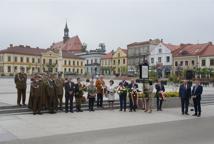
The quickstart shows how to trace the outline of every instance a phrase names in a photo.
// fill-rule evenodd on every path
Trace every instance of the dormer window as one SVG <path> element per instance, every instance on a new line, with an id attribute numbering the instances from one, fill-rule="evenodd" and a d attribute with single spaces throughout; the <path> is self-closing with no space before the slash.
<path id="1" fill-rule="evenodd" d="M 162 49 L 159 49 L 159 53 L 162 53 Z"/>

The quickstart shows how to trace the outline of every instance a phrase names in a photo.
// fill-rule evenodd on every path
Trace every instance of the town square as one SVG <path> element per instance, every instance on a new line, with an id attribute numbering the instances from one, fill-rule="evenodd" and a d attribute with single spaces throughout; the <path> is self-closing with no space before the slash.
<path id="1" fill-rule="evenodd" d="M 0 38 L 0 144 L 35 144 L 39 143 L 50 144 L 86 144 L 90 143 L 99 144 L 119 143 L 136 144 L 181 144 L 211 144 L 214 140 L 213 134 L 214 130 L 214 59 L 213 20 L 208 17 L 213 11 L 212 7 L 214 3 L 210 0 L 192 0 L 188 1 L 164 0 L 104 0 L 100 1 L 94 0 L 46 0 L 42 1 L 30 0 L 3 0 L 0 4 L 0 15 L 2 19 Z"/>

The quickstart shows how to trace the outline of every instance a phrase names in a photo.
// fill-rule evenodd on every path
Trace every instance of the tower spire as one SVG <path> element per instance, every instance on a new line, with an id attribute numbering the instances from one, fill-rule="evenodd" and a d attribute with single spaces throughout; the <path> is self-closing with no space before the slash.
<path id="1" fill-rule="evenodd" d="M 67 19 L 66 22 L 64 30 L 63 42 L 65 43 L 69 38 L 69 30 L 67 24 Z"/>

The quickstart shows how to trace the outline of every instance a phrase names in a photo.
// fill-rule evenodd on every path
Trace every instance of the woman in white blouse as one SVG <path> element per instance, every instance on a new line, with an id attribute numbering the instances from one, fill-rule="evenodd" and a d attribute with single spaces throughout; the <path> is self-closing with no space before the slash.
<path id="1" fill-rule="evenodd" d="M 109 110 L 111 108 L 112 110 L 114 106 L 115 96 L 115 87 L 113 86 L 114 82 L 115 81 L 111 80 L 109 82 L 110 84 L 107 88 L 107 96 L 109 104 Z"/>

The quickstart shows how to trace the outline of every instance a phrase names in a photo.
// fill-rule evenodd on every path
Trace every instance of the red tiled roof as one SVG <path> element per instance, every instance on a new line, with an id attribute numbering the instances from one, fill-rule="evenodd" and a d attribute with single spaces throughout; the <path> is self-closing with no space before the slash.
<path id="1" fill-rule="evenodd" d="M 28 55 L 37 56 L 41 56 L 42 51 L 43 52 L 46 52 L 46 49 L 34 48 L 30 48 L 32 47 L 26 46 L 21 45 L 19 46 L 9 47 L 6 49 L 0 51 L 0 53 L 16 54 Z"/>
<path id="2" fill-rule="evenodd" d="M 70 51 L 76 52 L 80 52 L 82 47 L 82 44 L 78 36 L 74 36 L 74 37 L 69 38 L 65 43 L 62 41 L 55 43 L 54 42 L 51 46 L 52 49 L 58 49 L 62 48 L 60 49 Z"/>
<path id="3" fill-rule="evenodd" d="M 131 46 L 141 45 L 148 44 L 152 44 L 156 45 L 160 43 L 162 41 L 158 39 L 156 39 L 152 40 L 151 38 L 150 40 L 141 42 L 135 42 L 127 45 L 128 47 Z"/>
<path id="4" fill-rule="evenodd" d="M 82 59 L 84 58 L 80 58 L 79 56 L 74 55 L 74 53 L 71 53 L 73 52 L 63 50 L 62 53 L 63 58 L 71 58 L 78 59 Z"/>
<path id="5" fill-rule="evenodd" d="M 102 59 L 111 59 L 113 55 L 112 52 L 108 52 L 110 53 L 107 53 L 100 58 Z"/>
<path id="6" fill-rule="evenodd" d="M 203 53 L 209 45 L 210 44 L 206 43 L 204 44 L 181 44 L 177 49 L 173 51 L 173 56 L 177 57 L 184 56 L 197 56 Z"/>
<path id="7" fill-rule="evenodd" d="M 122 51 L 126 54 L 128 54 L 128 50 L 126 49 L 122 49 Z"/>
<path id="8" fill-rule="evenodd" d="M 213 45 L 210 43 L 208 47 L 202 52 L 200 56 L 214 56 L 214 45 Z"/>
<path id="9" fill-rule="evenodd" d="M 168 43 L 164 43 L 162 42 L 163 45 L 171 50 L 171 52 L 179 48 L 179 45 L 175 45 Z"/>
<path id="10" fill-rule="evenodd" d="M 19 46 L 10 47 L 6 49 L 0 51 L 0 53 L 5 54 L 3 53 L 12 54 L 17 54 L 26 55 L 37 56 L 41 56 L 43 52 L 44 53 L 52 49 L 44 49 L 36 48 L 32 48 L 28 46 L 24 47 L 26 46 L 21 45 Z M 79 56 L 73 55 L 75 54 L 69 51 L 65 51 L 63 50 L 62 52 L 63 58 L 68 58 L 81 59 L 83 58 L 77 57 Z M 57 51 L 53 51 L 57 53 L 58 53 L 58 49 Z"/>

